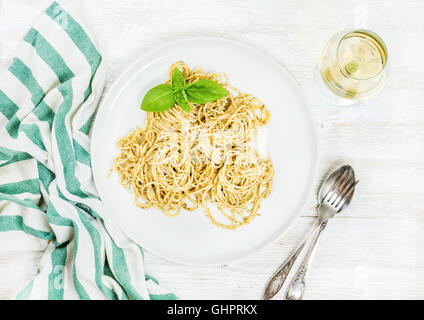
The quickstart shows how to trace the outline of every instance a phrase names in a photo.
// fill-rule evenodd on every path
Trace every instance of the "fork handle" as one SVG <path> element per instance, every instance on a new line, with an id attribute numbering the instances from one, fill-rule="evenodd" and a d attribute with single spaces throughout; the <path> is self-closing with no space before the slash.
<path id="1" fill-rule="evenodd" d="M 305 288 L 305 281 L 313 258 L 316 251 L 317 245 L 322 236 L 323 232 L 327 225 L 328 220 L 320 223 L 318 232 L 315 237 L 301 265 L 294 278 L 290 284 L 287 290 L 286 297 L 289 300 L 302 300 Z"/>
<path id="2" fill-rule="evenodd" d="M 310 238 L 316 231 L 321 224 L 317 221 L 311 229 L 303 241 L 296 250 L 276 271 L 268 281 L 265 287 L 262 297 L 263 300 L 268 300 L 277 294 L 282 287 L 294 263 Z"/>

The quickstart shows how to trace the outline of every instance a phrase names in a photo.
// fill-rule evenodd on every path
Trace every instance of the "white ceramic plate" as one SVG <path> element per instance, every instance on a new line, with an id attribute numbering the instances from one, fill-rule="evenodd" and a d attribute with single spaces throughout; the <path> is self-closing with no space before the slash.
<path id="1" fill-rule="evenodd" d="M 283 234 L 299 214 L 312 188 L 317 162 L 317 149 L 314 125 L 305 100 L 293 78 L 274 60 L 257 49 L 235 41 L 215 38 L 196 38 L 173 43 L 155 50 L 139 59 L 121 75 L 109 91 L 98 110 L 92 135 L 92 161 L 95 182 L 100 196 L 106 207 L 110 216 L 130 238 L 146 249 L 163 257 L 181 263 L 202 265 L 221 264 L 244 257 L 262 248 Z M 257 149 L 264 154 L 270 154 L 275 168 L 274 186 L 271 194 L 262 204 L 258 216 L 249 224 L 241 227 L 235 231 L 218 228 L 209 221 L 202 209 L 192 212 L 183 212 L 175 218 L 169 218 L 154 208 L 143 210 L 135 206 L 133 196 L 119 184 L 118 174 L 114 173 L 108 179 L 108 173 L 118 152 L 116 141 L 138 126 L 144 126 L 145 114 L 139 107 L 144 94 L 152 87 L 165 81 L 171 64 L 181 59 L 192 68 L 201 67 L 208 72 L 225 72 L 229 77 L 230 83 L 240 90 L 254 95 L 261 99 L 271 112 L 271 122 L 259 133 L 256 141 Z"/>

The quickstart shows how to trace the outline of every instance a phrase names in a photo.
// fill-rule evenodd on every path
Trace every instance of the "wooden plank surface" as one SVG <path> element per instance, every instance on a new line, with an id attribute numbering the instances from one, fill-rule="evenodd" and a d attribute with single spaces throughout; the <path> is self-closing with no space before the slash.
<path id="1" fill-rule="evenodd" d="M 217 267 L 195 267 L 179 265 L 146 253 L 146 269 L 184 299 L 259 299 L 265 281 L 273 271 L 293 250 L 313 223 L 315 195 L 324 175 L 338 164 L 349 163 L 354 167 L 360 180 L 351 209 L 331 222 L 318 250 L 308 282 L 305 299 L 424 299 L 424 70 L 423 55 L 424 43 L 423 0 L 370 0 L 366 1 L 306 0 L 291 1 L 263 0 L 208 1 L 132 0 L 70 0 L 79 6 L 100 40 L 108 69 L 106 91 L 128 64 L 140 55 L 155 47 L 170 41 L 196 36 L 209 35 L 241 40 L 265 51 L 286 67 L 298 82 L 310 102 L 319 139 L 320 158 L 318 178 L 314 187 L 314 194 L 292 228 L 276 242 L 252 256 L 232 265 Z M 313 79 L 321 49 L 330 36 L 340 30 L 355 27 L 368 27 L 381 35 L 388 45 L 391 68 L 390 80 L 381 92 L 357 106 L 341 108 L 331 105 L 318 95 Z M 0 67 L 7 66 L 20 40 L 37 15 L 49 2 L 45 0 L 0 0 Z M 42 253 L 35 251 L 8 251 L 0 254 L 0 299 L 11 299 L 33 276 Z"/>

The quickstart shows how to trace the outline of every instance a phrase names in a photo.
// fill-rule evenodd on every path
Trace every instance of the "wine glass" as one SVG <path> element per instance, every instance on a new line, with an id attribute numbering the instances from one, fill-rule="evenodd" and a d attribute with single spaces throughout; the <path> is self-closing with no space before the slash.
<path id="1" fill-rule="evenodd" d="M 384 42 L 378 35 L 371 31 L 366 29 L 355 29 L 353 30 L 347 30 L 337 33 L 331 38 L 323 49 L 320 62 L 315 74 L 315 81 L 322 95 L 336 105 L 351 105 L 362 99 L 370 96 L 382 87 L 385 83 L 387 79 L 389 71 L 388 54 L 386 46 Z"/>

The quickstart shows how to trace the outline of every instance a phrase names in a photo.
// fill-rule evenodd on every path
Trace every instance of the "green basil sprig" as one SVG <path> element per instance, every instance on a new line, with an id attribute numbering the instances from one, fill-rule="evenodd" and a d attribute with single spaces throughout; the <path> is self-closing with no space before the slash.
<path id="1" fill-rule="evenodd" d="M 211 80 L 203 79 L 194 82 L 187 85 L 184 76 L 178 68 L 175 68 L 172 73 L 171 78 L 171 84 L 161 84 L 149 90 L 144 97 L 141 106 L 142 110 L 153 112 L 160 112 L 165 111 L 177 104 L 186 112 L 190 112 L 190 106 L 189 102 L 200 104 L 215 101 L 228 95 L 228 92 L 219 84 Z"/>

